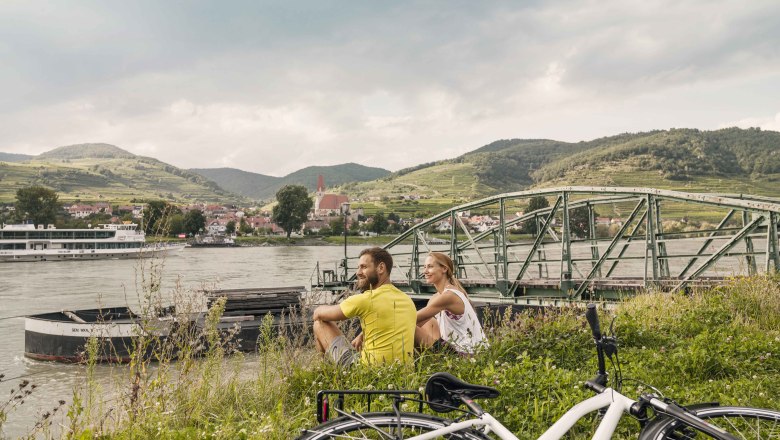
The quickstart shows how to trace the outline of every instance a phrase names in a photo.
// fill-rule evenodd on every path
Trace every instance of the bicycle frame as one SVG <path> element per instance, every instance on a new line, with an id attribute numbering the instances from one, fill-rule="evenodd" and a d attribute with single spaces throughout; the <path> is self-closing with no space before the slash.
<path id="1" fill-rule="evenodd" d="M 577 421 L 591 412 L 604 408 L 608 408 L 593 437 L 594 440 L 607 440 L 611 438 L 623 413 L 628 412 L 635 401 L 610 388 L 606 388 L 604 391 L 579 403 L 574 406 L 555 422 L 538 440 L 558 440 L 571 429 Z M 477 418 L 455 423 L 445 427 L 407 439 L 408 440 L 425 440 L 434 439 L 443 435 L 452 433 L 471 428 L 487 427 L 489 431 L 495 433 L 503 440 L 520 440 L 489 413 L 484 413 Z"/>

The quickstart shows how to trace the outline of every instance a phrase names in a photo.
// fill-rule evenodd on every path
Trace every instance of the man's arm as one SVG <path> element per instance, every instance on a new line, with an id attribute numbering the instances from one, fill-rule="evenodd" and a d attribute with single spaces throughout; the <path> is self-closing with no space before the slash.
<path id="1" fill-rule="evenodd" d="M 328 306 L 320 306 L 315 309 L 313 313 L 313 321 L 342 321 L 348 318 L 344 314 L 339 305 L 332 305 Z"/>

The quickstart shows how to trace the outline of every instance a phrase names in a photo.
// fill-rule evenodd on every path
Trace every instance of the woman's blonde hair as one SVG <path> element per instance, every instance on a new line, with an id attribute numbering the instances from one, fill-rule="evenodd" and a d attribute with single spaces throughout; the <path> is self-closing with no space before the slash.
<path id="1" fill-rule="evenodd" d="M 454 274 L 454 264 L 451 258 L 447 255 L 443 253 L 439 252 L 430 252 L 429 255 L 431 257 L 440 265 L 446 269 L 446 276 L 450 284 L 454 285 L 461 292 L 471 301 L 466 290 Z"/>

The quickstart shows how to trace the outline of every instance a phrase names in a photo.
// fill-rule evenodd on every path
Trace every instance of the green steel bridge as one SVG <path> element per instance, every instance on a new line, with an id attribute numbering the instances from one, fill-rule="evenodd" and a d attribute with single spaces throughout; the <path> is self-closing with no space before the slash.
<path id="1" fill-rule="evenodd" d="M 457 275 L 474 300 L 523 305 L 560 305 L 571 302 L 617 299 L 643 291 L 676 291 L 716 285 L 731 277 L 780 270 L 780 252 L 778 248 L 778 222 L 780 218 L 780 199 L 747 195 L 718 195 L 643 188 L 571 186 L 500 194 L 451 208 L 419 223 L 383 246 L 394 256 L 393 283 L 417 299 L 422 299 L 434 292 L 433 286 L 426 284 L 422 275 L 422 267 L 428 252 L 435 251 L 447 253 L 456 264 Z M 345 289 L 353 279 L 358 257 L 345 255 L 337 274 L 332 270 L 328 279 L 317 276 L 320 288 L 334 290 Z M 449 239 L 429 238 L 431 229 L 441 225 L 449 226 Z M 531 198 L 547 200 L 548 207 L 525 213 Z M 712 223 L 701 222 L 696 228 L 685 224 L 685 217 L 712 218 Z M 466 219 L 476 215 L 482 216 L 478 229 Z M 518 228 L 535 233 L 517 234 Z"/>

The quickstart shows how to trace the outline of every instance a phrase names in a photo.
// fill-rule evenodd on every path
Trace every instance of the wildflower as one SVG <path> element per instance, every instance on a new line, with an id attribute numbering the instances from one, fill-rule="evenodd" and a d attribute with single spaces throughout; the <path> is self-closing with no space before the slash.
<path id="1" fill-rule="evenodd" d="M 473 357 L 472 357 L 468 360 L 472 363 L 476 363 L 476 359 Z"/>

